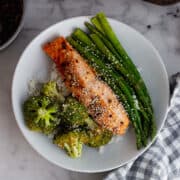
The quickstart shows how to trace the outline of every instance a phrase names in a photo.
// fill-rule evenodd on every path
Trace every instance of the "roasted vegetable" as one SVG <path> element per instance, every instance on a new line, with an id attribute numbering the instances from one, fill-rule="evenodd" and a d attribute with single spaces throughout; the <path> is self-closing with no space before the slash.
<path id="1" fill-rule="evenodd" d="M 65 150 L 68 155 L 72 158 L 77 158 L 81 156 L 82 152 L 83 142 L 81 142 L 85 139 L 83 138 L 84 134 L 82 131 L 76 130 L 72 130 L 74 131 L 70 131 L 65 133 L 60 133 L 55 136 L 53 141 L 55 145 L 56 144 L 59 147 Z"/>
<path id="2" fill-rule="evenodd" d="M 66 151 L 66 152 L 69 156 L 73 158 L 77 158 L 81 156 L 83 145 L 84 144 L 91 147 L 98 147 L 102 146 L 106 144 L 110 141 L 112 137 L 112 133 L 109 131 L 101 128 L 91 119 L 89 119 L 88 125 L 87 127 L 82 129 L 80 128 L 73 129 L 68 131 L 68 129 L 60 129 L 60 130 L 54 138 L 53 142 L 61 148 Z"/>
<path id="3" fill-rule="evenodd" d="M 104 43 L 108 48 L 117 58 L 122 58 L 120 56 L 116 51 L 116 50 L 108 39 L 106 39 L 106 37 L 101 33 L 91 24 L 87 22 L 85 22 L 86 27 L 87 27 L 91 34 L 95 34 L 99 36 L 102 40 Z"/>
<path id="4" fill-rule="evenodd" d="M 61 115 L 62 122 L 68 126 L 70 126 L 72 128 L 77 128 L 77 127 L 86 125 L 86 119 L 90 118 L 89 117 L 87 110 L 84 105 L 78 102 L 75 98 L 71 97 L 67 97 L 65 101 L 62 106 Z"/>
<path id="5" fill-rule="evenodd" d="M 64 101 L 64 97 L 62 95 L 59 91 L 57 85 L 58 84 L 54 81 L 50 81 L 44 84 L 43 85 L 41 91 L 42 94 L 51 98 L 57 101 L 63 102 Z"/>
<path id="6" fill-rule="evenodd" d="M 112 134 L 110 131 L 103 129 L 98 125 L 96 123 L 92 118 L 90 118 L 87 112 L 87 110 L 84 106 L 84 105 L 79 102 L 74 98 L 72 97 L 68 97 L 64 103 L 63 106 L 61 116 L 62 121 L 63 125 L 62 124 L 61 128 L 64 124 L 66 129 L 72 129 L 77 128 L 85 130 L 84 133 L 86 134 L 86 138 L 84 138 L 83 142 L 88 145 L 94 147 L 98 147 L 102 145 L 106 144 L 111 140 Z"/>
<path id="7" fill-rule="evenodd" d="M 61 123 L 59 127 L 59 131 L 63 134 L 67 134 L 67 131 L 73 131 L 73 133 L 75 128 L 76 130 L 76 134 L 80 134 L 81 138 L 81 141 L 85 144 L 92 147 L 99 147 L 106 144 L 111 140 L 112 136 L 112 132 L 109 131 L 101 128 L 99 125 L 97 125 L 95 121 L 88 115 L 87 110 L 83 105 L 74 98 L 72 97 L 68 97 L 65 101 L 63 105 L 61 116 Z"/>
<path id="8" fill-rule="evenodd" d="M 88 140 L 85 144 L 91 147 L 99 147 L 105 145 L 110 141 L 112 137 L 112 133 L 110 131 L 106 130 L 104 130 L 100 128 L 101 129 L 97 129 L 97 131 L 87 131 Z"/>
<path id="9" fill-rule="evenodd" d="M 86 137 L 84 141 L 85 144 L 91 147 L 99 147 L 104 145 L 108 143 L 111 139 L 113 135 L 112 132 L 111 132 L 107 130 L 102 128 L 98 125 L 90 118 L 87 121 L 87 128 L 86 126 L 87 130 L 84 132 L 86 132 L 86 136 L 84 137 Z"/>
<path id="10" fill-rule="evenodd" d="M 33 131 L 37 131 L 41 132 L 45 134 L 51 134 L 60 122 L 59 115 L 59 104 L 54 101 L 48 97 L 44 96 L 35 96 L 28 98 L 25 102 L 23 106 L 24 111 L 25 121 L 29 129 Z"/>

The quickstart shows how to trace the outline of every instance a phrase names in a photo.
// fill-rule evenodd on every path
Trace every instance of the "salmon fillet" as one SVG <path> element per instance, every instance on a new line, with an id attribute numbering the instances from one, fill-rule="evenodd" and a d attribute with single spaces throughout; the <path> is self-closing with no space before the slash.
<path id="1" fill-rule="evenodd" d="M 88 110 L 88 112 L 100 126 L 109 130 L 113 132 L 113 134 L 124 134 L 129 124 L 129 119 L 125 110 L 121 103 L 118 100 L 116 96 L 109 86 L 104 82 L 98 79 L 96 73 L 93 68 L 89 66 L 84 58 L 68 43 L 64 37 L 59 37 L 51 42 L 44 45 L 43 49 L 49 57 L 53 60 L 62 76 L 66 86 L 72 93 L 72 95 L 85 105 Z"/>

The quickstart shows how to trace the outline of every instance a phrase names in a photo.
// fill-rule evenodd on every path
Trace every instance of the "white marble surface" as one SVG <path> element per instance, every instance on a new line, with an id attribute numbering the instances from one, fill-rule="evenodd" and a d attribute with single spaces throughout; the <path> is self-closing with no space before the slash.
<path id="1" fill-rule="evenodd" d="M 66 18 L 74 16 L 90 15 L 102 10 L 106 12 L 107 15 L 130 25 L 145 35 L 154 45 L 159 51 L 167 68 L 168 74 L 170 75 L 180 70 L 180 18 L 171 15 L 167 15 L 168 12 L 175 12 L 179 4 L 173 6 L 161 7 L 145 3 L 139 0 L 60 0 L 27 0 L 27 8 L 25 26 L 21 33 L 14 43 L 8 48 L 2 52 L 0 52 L 0 130 L 0 179 L 7 180 L 17 179 L 34 180 L 79 180 L 83 179 L 90 180 L 95 180 L 102 179 L 107 173 L 95 174 L 87 174 L 71 172 L 55 166 L 40 157 L 30 146 L 23 137 L 18 128 L 13 115 L 11 107 L 11 83 L 14 70 L 20 55 L 28 43 L 41 31 L 51 25 Z M 147 25 L 151 25 L 151 29 L 147 29 Z"/>

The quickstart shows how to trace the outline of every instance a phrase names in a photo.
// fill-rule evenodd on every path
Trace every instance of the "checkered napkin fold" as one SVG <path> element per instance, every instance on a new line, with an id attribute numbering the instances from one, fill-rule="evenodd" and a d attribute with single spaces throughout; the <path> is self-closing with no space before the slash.
<path id="1" fill-rule="evenodd" d="M 170 86 L 172 95 L 169 108 L 168 113 L 164 127 L 159 134 L 156 140 L 150 148 L 138 158 L 135 161 L 123 166 L 116 170 L 110 173 L 104 180 L 169 180 L 180 179 L 180 72 L 171 77 L 170 82 Z"/>

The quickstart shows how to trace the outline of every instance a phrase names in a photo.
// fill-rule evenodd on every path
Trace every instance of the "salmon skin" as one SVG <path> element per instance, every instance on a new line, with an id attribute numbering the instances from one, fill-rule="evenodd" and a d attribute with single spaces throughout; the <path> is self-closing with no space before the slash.
<path id="1" fill-rule="evenodd" d="M 68 43 L 64 37 L 58 37 L 51 42 L 44 45 L 43 49 L 48 56 L 53 60 L 62 76 L 66 86 L 70 91 L 74 97 L 76 97 L 79 101 L 85 105 L 88 110 L 88 112 L 93 118 L 100 126 L 109 130 L 113 132 L 113 134 L 124 134 L 130 122 L 127 114 L 123 106 L 118 100 L 116 96 L 109 86 L 104 82 L 98 79 L 96 73 L 93 68 L 89 66 L 86 60 Z"/>

